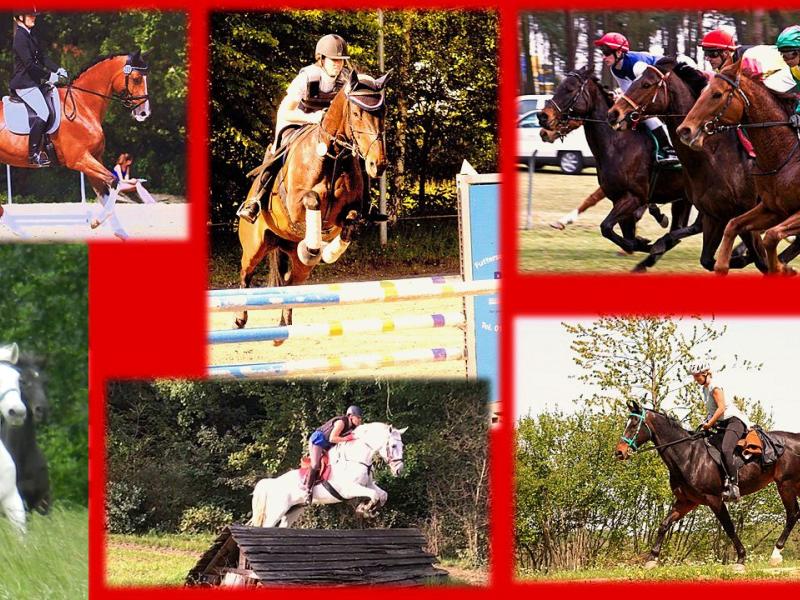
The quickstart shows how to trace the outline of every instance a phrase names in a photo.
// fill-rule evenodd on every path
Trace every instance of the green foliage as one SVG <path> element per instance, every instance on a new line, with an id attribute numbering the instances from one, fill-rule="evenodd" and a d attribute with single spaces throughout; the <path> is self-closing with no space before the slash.
<path id="1" fill-rule="evenodd" d="M 203 503 L 193 507 L 187 508 L 183 512 L 178 530 L 182 533 L 216 533 L 219 529 L 220 523 L 229 523 L 233 521 L 233 513 L 216 505 Z"/>
<path id="2" fill-rule="evenodd" d="M 450 187 L 449 197 L 453 199 L 454 177 L 465 158 L 481 172 L 496 171 L 497 14 L 479 11 L 384 11 L 385 70 L 394 69 L 387 92 L 387 141 L 389 150 L 388 193 L 394 214 L 426 214 L 441 212 L 438 202 L 448 194 L 428 198 L 426 187 L 431 180 Z M 213 13 L 211 23 L 211 107 L 212 221 L 219 223 L 232 221 L 236 206 L 243 200 L 250 185 L 245 173 L 259 164 L 274 134 L 275 113 L 287 87 L 299 70 L 313 61 L 316 40 L 333 30 L 347 40 L 353 64 L 362 71 L 378 74 L 378 19 L 375 11 L 312 11 Z"/>
<path id="3" fill-rule="evenodd" d="M 45 357 L 46 391 L 51 404 L 50 421 L 37 430 L 39 442 L 49 463 L 53 498 L 57 501 L 69 501 L 85 505 L 87 501 L 88 485 L 88 365 L 88 255 L 86 247 L 81 245 L 2 245 L 0 249 L 0 268 L 5 292 L 0 298 L 0 311 L 4 316 L 0 332 L 0 340 L 17 342 L 22 350 L 32 351 Z"/>
<path id="4" fill-rule="evenodd" d="M 106 504 L 106 527 L 110 533 L 133 533 L 145 531 L 149 515 L 149 512 L 145 505 L 145 495 L 143 490 L 138 486 L 122 482 L 110 482 L 107 489 Z"/>
<path id="5" fill-rule="evenodd" d="M 52 59 L 73 75 L 97 57 L 109 54 L 129 53 L 137 49 L 151 52 L 147 59 L 149 64 L 148 85 L 152 114 L 144 123 L 133 121 L 129 110 L 113 101 L 102 125 L 107 139 L 103 163 L 112 167 L 121 152 L 131 152 L 134 156 L 134 174 L 148 179 L 148 189 L 155 192 L 186 195 L 186 143 L 187 54 L 185 13 L 174 11 L 135 10 L 122 12 L 49 12 L 38 19 L 35 31 Z M 37 201 L 76 201 L 80 198 L 79 175 L 60 167 L 33 172 L 29 169 L 13 169 L 13 194 L 36 197 Z M 13 62 L 11 50 L 11 19 L 7 12 L 2 14 L 8 25 L 6 43 L 0 44 L 0 77 L 9 82 Z M 0 178 L 5 184 L 5 172 Z"/>
<path id="6" fill-rule="evenodd" d="M 475 563 L 485 562 L 487 554 L 487 437 L 488 421 L 485 385 L 453 381 L 356 382 L 346 381 L 228 383 L 164 381 L 153 383 L 113 383 L 108 388 L 108 486 L 124 483 L 144 491 L 149 527 L 162 532 L 176 531 L 191 523 L 218 529 L 232 521 L 247 521 L 252 490 L 256 481 L 296 468 L 307 447 L 308 436 L 315 428 L 353 403 L 362 406 L 367 421 L 382 421 L 410 427 L 404 436 L 406 473 L 395 479 L 383 465 L 376 465 L 377 483 L 389 493 L 389 503 L 368 526 L 421 526 L 443 555 L 465 554 Z M 305 526 L 359 528 L 365 525 L 347 505 L 313 510 L 303 517 Z"/>

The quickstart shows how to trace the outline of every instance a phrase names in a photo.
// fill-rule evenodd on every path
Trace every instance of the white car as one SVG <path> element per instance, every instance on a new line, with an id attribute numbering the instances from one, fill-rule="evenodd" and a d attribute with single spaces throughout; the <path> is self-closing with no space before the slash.
<path id="1" fill-rule="evenodd" d="M 564 173 L 571 174 L 579 174 L 585 166 L 595 166 L 595 160 L 588 145 L 583 128 L 579 128 L 569 133 L 565 138 L 552 143 L 544 142 L 540 136 L 541 129 L 538 119 L 538 112 L 544 108 L 546 100 L 552 97 L 551 95 L 526 95 L 517 97 L 518 118 L 517 123 L 517 162 L 529 165 L 534 151 L 536 151 L 535 164 L 537 168 L 548 165 L 559 166 Z"/>

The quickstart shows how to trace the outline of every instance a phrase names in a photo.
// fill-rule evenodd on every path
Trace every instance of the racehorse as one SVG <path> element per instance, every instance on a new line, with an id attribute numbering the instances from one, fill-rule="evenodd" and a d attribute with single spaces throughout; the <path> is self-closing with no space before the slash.
<path id="1" fill-rule="evenodd" d="M 45 391 L 44 380 L 41 370 L 43 362 L 41 358 L 29 353 L 21 353 L 17 365 L 20 375 L 20 383 L 23 403 L 26 407 L 26 416 L 22 427 L 2 427 L 2 442 L 8 450 L 16 466 L 17 476 L 17 487 L 28 511 L 34 510 L 44 515 L 50 511 L 50 487 L 47 461 L 36 440 L 36 426 L 44 422 L 49 410 L 49 402 Z"/>
<path id="2" fill-rule="evenodd" d="M 743 570 L 746 554 L 722 497 L 724 481 L 720 468 L 712 458 L 701 435 L 685 430 L 676 419 L 664 413 L 641 407 L 637 402 L 628 403 L 629 417 L 625 429 L 615 449 L 615 457 L 623 461 L 649 441 L 653 443 L 669 472 L 671 487 L 675 500 L 668 515 L 661 524 L 646 564 L 649 569 L 656 566 L 664 538 L 673 524 L 699 505 L 708 505 L 733 543 L 737 554 L 737 570 Z M 800 493 L 800 434 L 778 431 L 769 433 L 785 442 L 785 450 L 779 459 L 769 467 L 763 467 L 755 462 L 747 463 L 739 469 L 739 487 L 742 495 L 753 494 L 774 481 L 786 511 L 786 524 L 774 547 L 770 562 L 776 564 L 782 562 L 782 550 L 800 514 L 797 498 Z"/>
<path id="3" fill-rule="evenodd" d="M 582 125 L 585 129 L 587 141 L 596 160 L 598 180 L 603 191 L 614 206 L 600 226 L 602 235 L 628 253 L 635 251 L 652 253 L 636 270 L 652 265 L 664 254 L 653 252 L 647 241 L 635 236 L 635 224 L 650 203 L 673 203 L 671 232 L 685 227 L 691 206 L 685 199 L 684 182 L 680 171 L 666 170 L 655 173 L 655 143 L 650 137 L 639 132 L 614 132 L 607 123 L 607 113 L 613 103 L 612 95 L 601 87 L 598 78 L 586 67 L 566 75 L 539 115 L 542 139 L 551 142 Z M 618 235 L 613 228 L 619 224 L 624 236 Z"/>
<path id="4" fill-rule="evenodd" d="M 718 274 L 728 274 L 734 239 L 743 232 L 766 232 L 763 239 L 770 273 L 794 274 L 794 270 L 779 259 L 776 249 L 779 241 L 800 232 L 800 190 L 796 184 L 800 175 L 800 138 L 797 131 L 788 120 L 794 110 L 795 98 L 793 94 L 776 94 L 763 85 L 756 76 L 743 71 L 741 60 L 725 68 L 712 79 L 678 129 L 681 141 L 693 148 L 702 148 L 714 133 L 736 124 L 744 123 L 756 152 L 756 186 L 761 202 L 745 213 L 731 220 L 726 227 L 714 269 Z"/>
<path id="5" fill-rule="evenodd" d="M 370 178 L 379 178 L 387 166 L 384 133 L 386 75 L 376 79 L 352 70 L 348 81 L 333 99 L 329 108 L 319 124 L 305 126 L 297 132 L 291 141 L 285 159 L 255 223 L 239 218 L 239 238 L 242 249 L 240 287 L 249 287 L 256 268 L 269 252 L 269 287 L 301 284 L 307 280 L 313 268 L 321 261 L 332 264 L 339 258 L 357 234 L 364 217 L 360 212 L 364 187 L 361 160 Z M 247 198 L 264 196 L 261 176 L 256 175 Z M 292 324 L 292 309 L 283 309 L 280 325 Z M 247 311 L 235 316 L 236 327 L 244 327 L 247 321 Z"/>
<path id="6" fill-rule="evenodd" d="M 27 411 L 21 398 L 20 381 L 20 373 L 14 365 L 18 359 L 19 352 L 16 343 L 0 347 L 0 415 L 5 423 L 12 427 L 20 427 L 24 422 Z M 15 463 L 4 445 L 0 443 L 0 503 L 7 517 L 17 531 L 24 534 L 26 530 L 26 517 L 24 505 L 17 488 Z"/>
<path id="7" fill-rule="evenodd" d="M 79 72 L 67 86 L 58 90 L 58 101 L 61 106 L 62 120 L 58 130 L 50 135 L 54 146 L 58 163 L 71 169 L 84 173 L 103 204 L 102 212 L 91 220 L 90 227 L 96 228 L 111 216 L 115 234 L 122 239 L 126 236 L 113 212 L 119 191 L 119 182 L 101 162 L 106 143 L 101 124 L 112 100 L 116 100 L 131 111 L 133 118 L 140 122 L 148 118 L 150 111 L 146 74 L 148 67 L 142 54 L 138 51 L 130 54 L 122 54 L 99 58 Z M 7 126 L 4 109 L 0 106 L 0 120 L 4 125 L 0 131 L 0 162 L 18 167 L 31 168 L 28 159 L 28 135 L 13 134 Z"/>
<path id="8" fill-rule="evenodd" d="M 355 509 L 357 513 L 367 517 L 374 516 L 374 509 L 386 503 L 389 495 L 375 484 L 372 471 L 374 458 L 377 454 L 387 463 L 393 476 L 399 476 L 404 469 L 402 436 L 408 428 L 398 429 L 388 424 L 375 422 L 358 426 L 353 432 L 354 440 L 337 444 L 328 453 L 331 472 L 327 480 L 330 489 L 320 482 L 313 489 L 313 504 L 331 504 L 354 498 L 368 498 Z M 262 479 L 256 484 L 253 495 L 251 525 L 267 527 L 290 527 L 304 511 L 306 496 L 300 469 L 295 469 L 275 478 Z"/>
<path id="9" fill-rule="evenodd" d="M 699 211 L 702 220 L 696 225 L 703 231 L 703 243 L 700 261 L 703 267 L 710 271 L 714 269 L 715 255 L 728 221 L 754 207 L 758 201 L 752 160 L 739 142 L 736 133 L 732 130 L 709 139 L 700 151 L 692 150 L 684 144 L 678 144 L 676 149 L 683 167 L 689 199 Z M 708 81 L 702 72 L 672 58 L 663 58 L 654 66 L 648 65 L 645 71 L 615 103 L 608 113 L 609 124 L 614 128 L 625 129 L 629 124 L 651 115 L 663 115 L 672 139 L 678 140 L 677 127 L 692 107 Z M 746 233 L 741 236 L 750 253 L 735 255 L 731 268 L 742 268 L 754 261 L 761 272 L 768 270 L 760 237 L 752 233 Z M 671 232 L 656 242 L 670 248 L 678 242 Z"/>

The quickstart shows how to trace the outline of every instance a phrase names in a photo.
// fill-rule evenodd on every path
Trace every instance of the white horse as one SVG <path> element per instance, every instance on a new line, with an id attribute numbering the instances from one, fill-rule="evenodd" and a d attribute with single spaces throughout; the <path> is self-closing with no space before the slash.
<path id="1" fill-rule="evenodd" d="M 357 427 L 353 432 L 354 440 L 337 444 L 328 451 L 331 472 L 328 482 L 341 498 L 336 497 L 319 482 L 313 489 L 313 504 L 331 504 L 353 498 L 368 498 L 356 508 L 356 512 L 365 516 L 374 516 L 374 509 L 386 503 L 389 495 L 375 484 L 372 472 L 373 461 L 377 453 L 389 465 L 392 475 L 397 477 L 403 470 L 403 444 L 401 436 L 408 428 L 398 429 L 383 423 L 369 423 Z M 254 488 L 250 525 L 268 527 L 290 527 L 302 513 L 305 507 L 306 494 L 300 469 L 295 469 L 275 478 L 261 479 Z"/>
<path id="2" fill-rule="evenodd" d="M 23 425 L 26 415 L 26 408 L 22 400 L 19 381 L 21 373 L 13 366 L 18 360 L 18 348 L 16 344 L 0 346 L 0 414 L 10 428 Z M 6 447 L 0 442 L 0 504 L 11 523 L 20 533 L 24 534 L 26 530 L 26 516 L 23 502 L 17 488 L 16 479 L 16 466 Z"/>

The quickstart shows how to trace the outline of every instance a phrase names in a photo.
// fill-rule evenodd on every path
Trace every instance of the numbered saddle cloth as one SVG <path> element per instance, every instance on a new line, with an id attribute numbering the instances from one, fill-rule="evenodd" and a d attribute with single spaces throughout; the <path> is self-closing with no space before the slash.
<path id="1" fill-rule="evenodd" d="M 36 114 L 20 99 L 15 95 L 5 96 L 2 98 L 5 123 L 8 130 L 14 134 L 23 135 L 28 135 L 30 132 L 30 118 Z M 51 87 L 50 92 L 43 94 L 47 103 L 50 113 L 50 117 L 48 123 L 47 133 L 51 134 L 59 129 L 61 118 L 61 108 L 57 88 Z"/>

